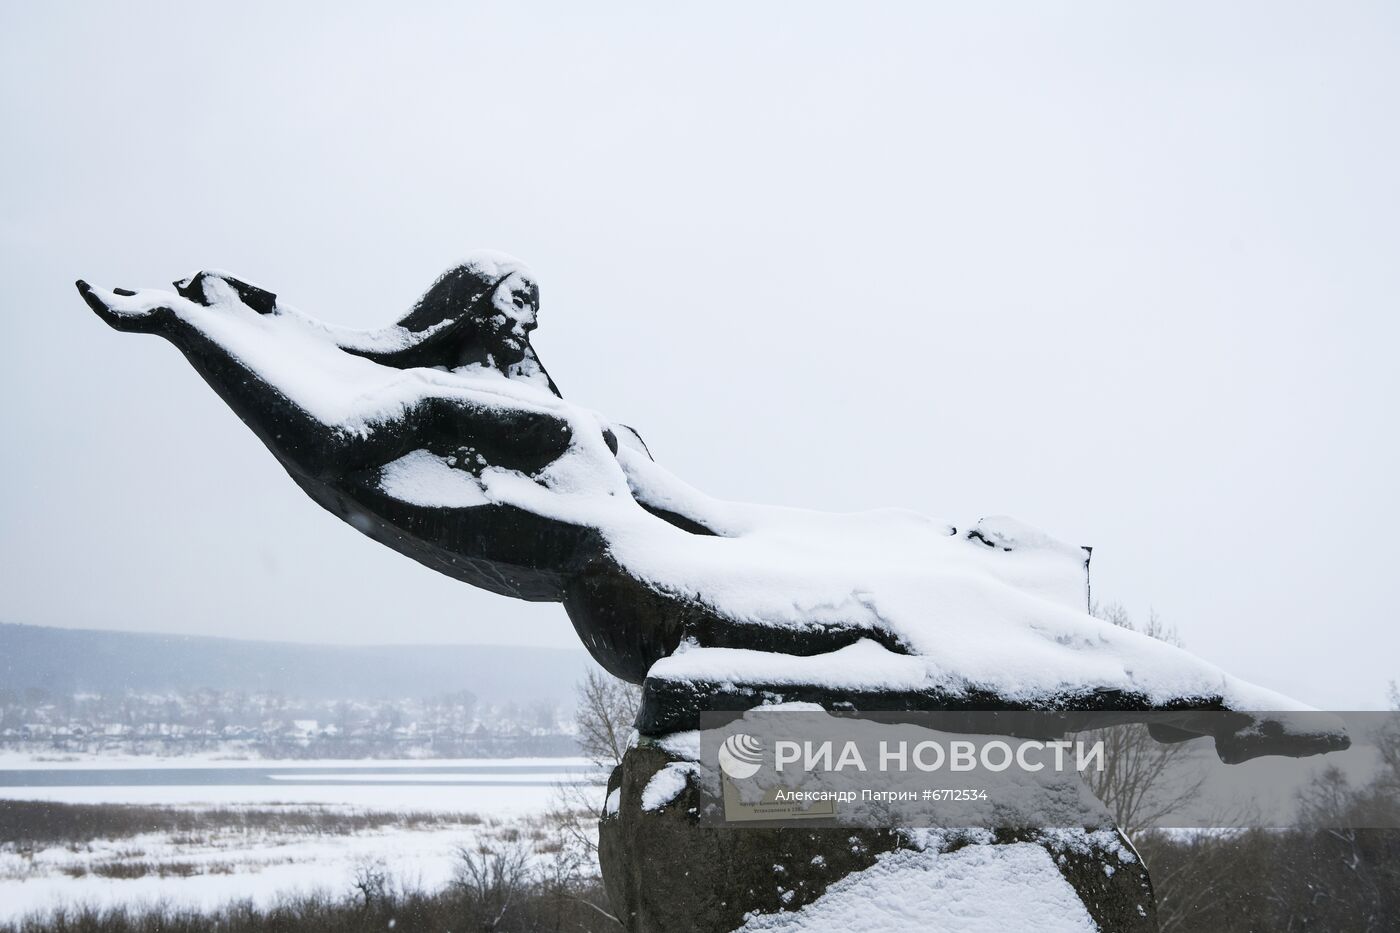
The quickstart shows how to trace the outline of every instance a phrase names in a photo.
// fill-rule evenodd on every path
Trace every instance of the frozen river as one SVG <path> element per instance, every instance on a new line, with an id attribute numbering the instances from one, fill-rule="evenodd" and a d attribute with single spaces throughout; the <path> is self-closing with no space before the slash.
<path id="1" fill-rule="evenodd" d="M 509 817 L 541 812 L 548 806 L 559 783 L 603 783 L 607 778 L 582 758 L 468 759 L 451 760 L 317 760 L 121 759 L 82 759 L 69 762 L 0 758 L 0 799 L 41 800 L 74 803 L 115 803 L 205 806 L 260 804 L 338 805 L 361 808 L 433 810 L 476 813 L 484 817 Z"/>

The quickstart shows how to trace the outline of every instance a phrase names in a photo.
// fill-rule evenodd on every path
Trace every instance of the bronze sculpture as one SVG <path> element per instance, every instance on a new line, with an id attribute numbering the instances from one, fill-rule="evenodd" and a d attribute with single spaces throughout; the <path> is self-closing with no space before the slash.
<path id="1" fill-rule="evenodd" d="M 862 711 L 953 709 L 1173 713 L 1153 734 L 1169 742 L 1209 733 L 1223 759 L 1328 751 L 1346 743 L 1337 733 L 1294 730 L 1251 711 L 1292 708 L 1290 701 L 1235 680 L 1182 651 L 1092 619 L 1085 612 L 1088 554 L 1005 518 L 958 529 L 906 513 L 835 516 L 717 502 L 658 467 L 638 432 L 566 401 L 529 344 L 540 302 L 538 285 L 522 263 L 484 253 L 446 272 L 397 324 L 372 333 L 343 330 L 303 316 L 267 291 L 226 274 L 205 271 L 176 283 L 174 293 L 77 287 L 91 308 L 118 330 L 155 333 L 174 343 L 310 497 L 366 535 L 458 580 L 516 599 L 561 602 L 591 655 L 611 673 L 644 686 L 640 744 L 608 786 L 631 804 L 604 818 L 602 853 L 610 890 L 634 929 L 675 929 L 680 916 L 703 916 L 694 928 L 728 930 L 747 912 L 793 910 L 815 899 L 840 873 L 832 866 L 796 899 L 725 897 L 733 875 L 701 876 L 693 902 L 676 912 L 647 898 L 659 853 L 688 838 L 713 863 L 800 866 L 829 851 L 834 837 L 780 830 L 738 841 L 690 833 L 677 819 L 636 812 L 641 786 L 676 757 L 648 740 L 695 728 L 699 713 L 793 700 Z M 1111 882 L 1094 877 L 1102 852 L 1061 867 L 1081 894 L 1108 885 L 1093 919 L 1104 929 L 1150 929 L 1150 889 L 1140 864 Z M 867 833 L 841 871 L 860 871 L 903 842 L 894 831 Z M 1198 713 L 1235 710 L 1224 719 Z"/>

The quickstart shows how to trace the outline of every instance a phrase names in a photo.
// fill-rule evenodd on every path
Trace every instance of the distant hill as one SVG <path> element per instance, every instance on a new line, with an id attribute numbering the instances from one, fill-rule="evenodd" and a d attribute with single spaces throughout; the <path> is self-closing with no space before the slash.
<path id="1" fill-rule="evenodd" d="M 262 693 L 274 692 L 311 699 L 363 699 L 423 697 L 466 689 L 488 702 L 570 701 L 574 685 L 592 662 L 582 650 L 463 645 L 339 646 L 255 641 L 210 637 L 118 632 L 0 623 L 0 688 L 21 689 L 36 687 L 55 692 L 155 692 L 204 688 Z"/>

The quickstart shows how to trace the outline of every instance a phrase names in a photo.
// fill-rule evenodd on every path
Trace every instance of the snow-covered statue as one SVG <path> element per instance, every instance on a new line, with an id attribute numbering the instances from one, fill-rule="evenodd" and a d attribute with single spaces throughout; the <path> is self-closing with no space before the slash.
<path id="1" fill-rule="evenodd" d="M 1311 755 L 1346 743 L 1335 732 L 1299 730 L 1249 711 L 1297 709 L 1297 703 L 1243 682 L 1173 646 L 1101 621 L 1087 614 L 1087 553 L 1004 517 L 955 526 L 903 511 L 833 514 L 719 501 L 701 493 L 656 464 L 638 432 L 563 398 L 531 347 L 540 291 L 525 266 L 500 254 L 479 254 L 444 274 L 398 324 L 367 333 L 315 321 L 264 290 L 225 274 L 205 271 L 176 283 L 174 292 L 77 287 L 90 307 L 116 330 L 157 333 L 176 345 L 312 499 L 366 535 L 444 574 L 508 597 L 562 603 L 586 647 L 607 671 L 644 687 L 638 743 L 614 777 L 601 842 L 606 879 L 618 911 L 633 930 L 786 929 L 819 904 L 830 884 L 890 868 L 892 858 L 952 858 L 895 831 L 754 830 L 725 832 L 691 826 L 682 807 L 642 810 L 636 800 L 652 774 L 685 756 L 664 738 L 695 728 L 701 712 L 797 701 L 828 709 L 1174 711 L 1170 725 L 1152 727 L 1166 741 L 1210 733 L 1221 757 L 1234 762 L 1262 754 Z M 1022 879 L 1039 870 L 1077 896 L 1065 922 L 1040 929 L 1154 929 L 1150 886 L 1116 838 L 1089 861 L 1059 858 L 1042 846 L 1032 858 L 1012 845 L 975 850 L 991 867 Z M 753 882 L 778 866 L 791 879 L 787 886 Z M 1234 718 L 1199 713 L 1237 709 Z M 1120 870 L 1100 871 L 1111 856 Z"/>

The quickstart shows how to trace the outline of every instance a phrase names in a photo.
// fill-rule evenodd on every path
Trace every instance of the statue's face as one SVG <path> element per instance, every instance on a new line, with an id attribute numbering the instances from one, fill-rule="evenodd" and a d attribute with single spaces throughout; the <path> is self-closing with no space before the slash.
<path id="1" fill-rule="evenodd" d="M 499 362 L 514 363 L 524 358 L 528 343 L 528 334 L 536 328 L 536 316 L 538 308 L 538 287 L 534 282 L 516 272 L 500 282 L 493 294 L 490 313 L 480 322 L 481 335 L 492 348 L 492 352 Z"/>

